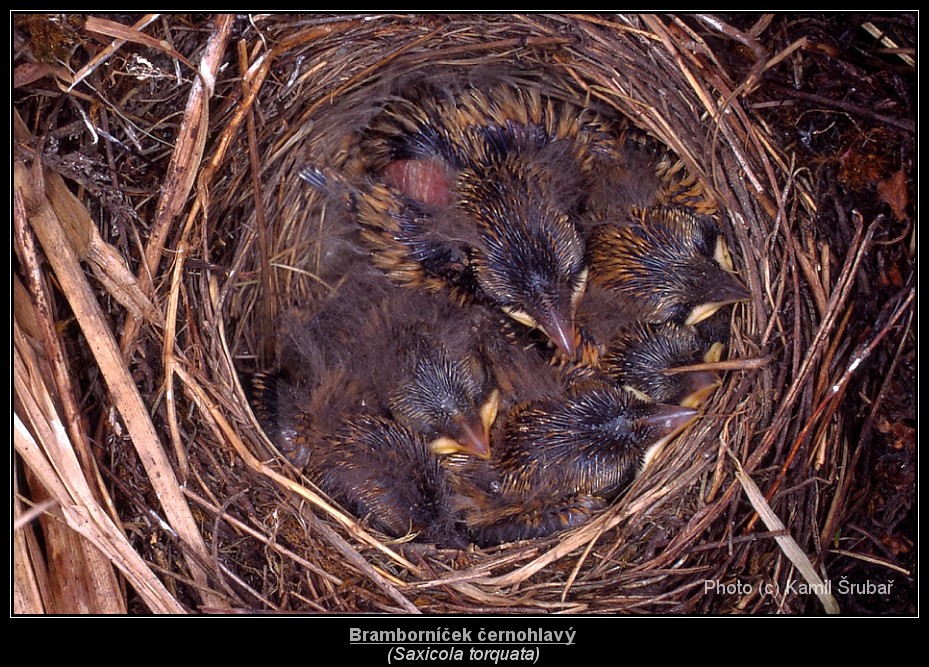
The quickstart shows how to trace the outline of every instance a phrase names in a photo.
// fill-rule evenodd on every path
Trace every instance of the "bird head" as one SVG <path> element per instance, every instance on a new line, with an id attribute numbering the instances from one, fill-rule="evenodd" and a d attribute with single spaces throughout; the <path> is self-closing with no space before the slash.
<path id="1" fill-rule="evenodd" d="M 412 360 L 412 367 L 406 370 L 404 381 L 398 384 L 389 399 L 391 412 L 397 420 L 425 436 L 432 451 L 437 454 L 465 453 L 485 460 L 490 457 L 490 429 L 496 417 L 499 393 L 494 389 L 490 389 L 479 362 L 473 357 L 452 354 L 439 340 L 422 341 Z"/>
<path id="2" fill-rule="evenodd" d="M 646 212 L 641 219 L 626 225 L 603 225 L 595 230 L 591 243 L 590 263 L 596 282 L 621 292 L 642 309 L 644 318 L 654 322 L 671 322 L 692 326 L 710 317 L 722 306 L 749 299 L 750 293 L 730 269 L 731 264 L 725 242 L 713 218 L 677 209 L 659 207 Z"/>
<path id="3" fill-rule="evenodd" d="M 721 383 L 719 375 L 711 370 L 694 370 L 673 374 L 674 368 L 719 360 L 724 347 L 722 343 L 707 343 L 691 328 L 669 323 L 659 324 L 638 323 L 614 337 L 602 359 L 602 368 L 605 374 L 618 384 L 640 392 L 650 399 L 662 403 L 671 403 L 698 409 Z"/>
<path id="4" fill-rule="evenodd" d="M 521 484 L 532 486 L 540 481 L 560 490 L 574 490 L 609 498 L 618 493 L 633 479 L 657 449 L 672 439 L 697 416 L 698 411 L 690 408 L 644 401 L 619 387 L 594 387 L 583 389 L 567 400 L 539 402 L 516 412 L 508 423 L 504 435 L 502 456 L 511 456 L 514 469 L 534 470 L 543 480 L 530 480 L 518 474 L 514 477 Z"/>
<path id="5" fill-rule="evenodd" d="M 585 289 L 587 274 L 584 243 L 569 216 L 571 207 L 553 184 L 554 177 L 539 159 L 509 154 L 497 160 L 491 158 L 479 169 L 467 170 L 461 177 L 463 184 L 462 206 L 477 219 L 481 237 L 481 245 L 473 261 L 477 283 L 488 298 L 514 319 L 528 326 L 540 328 L 568 358 L 574 358 L 577 346 L 575 319 L 576 306 Z"/>

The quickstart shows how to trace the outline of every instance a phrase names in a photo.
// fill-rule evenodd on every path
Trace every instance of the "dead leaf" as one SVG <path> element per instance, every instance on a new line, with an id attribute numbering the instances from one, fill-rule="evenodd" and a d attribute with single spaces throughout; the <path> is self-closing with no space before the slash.
<path id="1" fill-rule="evenodd" d="M 28 85 L 48 76 L 53 76 L 68 82 L 70 78 L 64 68 L 44 63 L 24 63 L 14 68 L 13 75 L 13 89 L 18 88 Z"/>
<path id="2" fill-rule="evenodd" d="M 900 221 L 908 221 L 908 217 L 906 213 L 906 209 L 908 202 L 906 187 L 906 181 L 904 173 L 901 169 L 888 178 L 877 183 L 877 191 L 879 198 L 890 206 L 896 219 Z"/>

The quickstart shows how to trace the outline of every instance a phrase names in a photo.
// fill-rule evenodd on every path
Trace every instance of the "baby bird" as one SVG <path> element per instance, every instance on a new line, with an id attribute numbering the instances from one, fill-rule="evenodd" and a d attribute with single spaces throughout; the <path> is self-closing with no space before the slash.
<path id="1" fill-rule="evenodd" d="M 719 375 L 711 370 L 676 371 L 680 367 L 719 362 L 729 342 L 730 316 L 729 308 L 720 308 L 714 314 L 691 327 L 671 322 L 652 323 L 635 319 L 625 296 L 596 284 L 590 284 L 578 311 L 579 352 L 577 361 L 562 364 L 563 372 L 570 382 L 581 383 L 593 380 L 605 381 L 638 393 L 652 401 L 700 408 L 722 381 Z"/>
<path id="2" fill-rule="evenodd" d="M 625 126 L 609 160 L 601 160 L 591 181 L 592 185 L 588 201 L 589 215 L 587 219 L 596 224 L 605 220 L 626 220 L 632 212 L 647 210 L 657 207 L 680 208 L 711 217 L 717 217 L 719 212 L 718 204 L 714 196 L 699 180 L 686 170 L 683 162 L 664 145 L 634 126 Z"/>
<path id="3" fill-rule="evenodd" d="M 499 393 L 486 366 L 480 335 L 490 321 L 482 308 L 460 309 L 443 296 L 393 287 L 379 272 L 361 266 L 350 272 L 334 291 L 309 308 L 290 313 L 282 323 L 281 372 L 257 375 L 250 379 L 250 396 L 263 429 L 280 450 L 328 495 L 374 527 L 398 538 L 412 532 L 442 546 L 463 546 L 439 459 L 446 454 L 489 459 L 490 428 L 495 420 Z"/>
<path id="4" fill-rule="evenodd" d="M 440 205 L 416 199 L 395 188 L 368 175 L 352 181 L 343 173 L 327 167 L 308 166 L 300 171 L 301 178 L 324 195 L 340 203 L 361 228 L 361 235 L 372 264 L 385 274 L 394 285 L 429 292 L 447 292 L 452 300 L 464 305 L 471 302 L 478 289 L 470 263 L 474 247 L 479 241 L 479 236 L 473 224 L 444 202 Z M 409 171 L 421 166 L 426 171 L 424 164 L 406 161 Z M 431 200 L 432 195 L 416 193 Z M 399 174 L 395 177 L 402 180 L 405 176 Z"/>
<path id="5" fill-rule="evenodd" d="M 427 86 L 415 87 L 388 103 L 361 138 L 359 152 L 365 167 L 348 169 L 366 176 L 349 198 L 376 264 L 400 284 L 435 290 L 450 288 L 459 298 L 472 296 L 498 307 L 522 323 L 542 329 L 567 357 L 573 357 L 576 350 L 574 310 L 586 284 L 585 246 L 573 220 L 582 213 L 586 181 L 595 163 L 612 148 L 607 124 L 594 113 L 544 96 L 537 90 L 498 85 L 483 90 L 466 86 L 456 91 Z M 304 169 L 302 177 L 323 192 L 332 193 L 334 177 L 320 168 Z"/>
<path id="6" fill-rule="evenodd" d="M 501 435 L 499 460 L 505 462 L 502 492 L 524 493 L 540 484 L 557 493 L 576 492 L 597 495 L 609 500 L 619 493 L 657 451 L 698 414 L 692 409 L 641 401 L 614 387 L 597 387 L 583 390 L 565 400 L 535 402 L 514 410 L 508 417 Z"/>
<path id="7" fill-rule="evenodd" d="M 589 268 L 592 282 L 619 295 L 630 317 L 653 323 L 669 322 L 691 326 L 703 321 L 723 306 L 748 299 L 750 293 L 731 271 L 731 261 L 725 241 L 714 219 L 678 208 L 657 207 L 643 212 L 640 218 L 625 224 L 603 224 L 593 230 L 589 242 Z"/>
<path id="8" fill-rule="evenodd" d="M 697 364 L 719 362 L 726 344 L 720 341 L 706 342 L 694 329 L 669 323 L 659 324 L 637 323 L 629 329 L 619 332 L 611 342 L 600 364 L 600 372 L 617 385 L 639 393 L 653 401 L 693 408 L 701 408 L 715 389 L 721 385 L 721 379 L 716 372 L 709 370 L 698 370 L 669 374 L 674 368 Z"/>
<path id="9" fill-rule="evenodd" d="M 359 266 L 323 304 L 311 311 L 291 314 L 284 325 L 284 346 L 280 356 L 296 384 L 309 387 L 308 396 L 331 375 L 344 376 L 341 381 L 362 399 L 367 412 L 390 417 L 424 437 L 434 453 L 462 452 L 483 458 L 489 458 L 489 429 L 495 417 L 498 395 L 479 351 L 478 334 L 484 323 L 484 312 L 477 308 L 465 310 L 454 305 L 443 295 L 403 290 L 390 285 L 380 273 Z"/>
<path id="10" fill-rule="evenodd" d="M 313 450 L 325 436 L 341 427 L 346 415 L 363 415 L 371 403 L 363 386 L 355 383 L 340 370 L 322 376 L 313 384 L 296 384 L 283 373 L 256 373 L 242 376 L 245 391 L 259 424 L 269 439 L 288 460 L 299 469 L 306 468 Z"/>
<path id="11" fill-rule="evenodd" d="M 557 166 L 563 161 L 534 150 L 522 150 L 490 156 L 461 173 L 459 185 L 464 194 L 459 201 L 460 208 L 479 221 L 481 242 L 474 254 L 473 265 L 477 283 L 490 300 L 515 320 L 530 327 L 541 329 L 566 357 L 574 358 L 576 350 L 575 317 L 576 306 L 585 289 L 587 277 L 584 242 L 571 221 L 574 205 L 568 204 L 555 185 L 560 177 L 570 179 L 571 165 Z"/>
<path id="12" fill-rule="evenodd" d="M 449 320 L 433 322 L 413 319 L 409 323 L 386 330 L 385 335 L 392 337 L 387 352 L 396 365 L 393 369 L 395 377 L 387 396 L 391 414 L 403 424 L 426 437 L 431 451 L 436 454 L 466 453 L 486 460 L 490 456 L 489 431 L 496 417 L 499 394 L 485 368 L 471 330 L 455 331 L 447 334 L 442 330 Z"/>
<path id="13" fill-rule="evenodd" d="M 449 463 L 449 479 L 455 494 L 453 505 L 461 511 L 473 539 L 483 545 L 544 535 L 559 529 L 578 525 L 620 493 L 659 450 L 699 414 L 693 409 L 644 401 L 619 388 L 595 385 L 582 388 L 566 396 L 535 401 L 514 407 L 496 430 L 491 459 L 487 462 L 455 459 Z"/>
<path id="14" fill-rule="evenodd" d="M 323 439 L 322 445 L 313 451 L 310 461 L 310 478 L 334 500 L 372 527 L 394 537 L 414 535 L 419 539 L 444 547 L 465 548 L 466 540 L 456 513 L 452 506 L 444 469 L 423 437 L 393 420 L 381 417 L 361 416 L 348 419 L 339 430 Z"/>
<path id="15" fill-rule="evenodd" d="M 626 125 L 607 118 L 592 108 L 583 108 L 545 93 L 540 82 L 531 83 L 491 76 L 482 84 L 444 79 L 439 83 L 423 80 L 410 82 L 399 94 L 389 99 L 359 138 L 357 164 L 349 165 L 349 171 L 382 174 L 393 169 L 405 170 L 404 162 L 409 161 L 431 166 L 426 171 L 429 182 L 435 181 L 442 172 L 450 184 L 454 180 L 456 172 L 479 159 L 489 143 L 496 143 L 498 150 L 534 146 L 561 145 L 584 173 L 589 173 L 604 156 L 613 157 L 618 134 Z M 437 204 L 442 198 L 419 195 L 434 192 L 429 189 L 419 190 L 416 179 L 398 178 L 396 172 L 389 177 L 403 193 L 421 201 L 433 199 Z"/>

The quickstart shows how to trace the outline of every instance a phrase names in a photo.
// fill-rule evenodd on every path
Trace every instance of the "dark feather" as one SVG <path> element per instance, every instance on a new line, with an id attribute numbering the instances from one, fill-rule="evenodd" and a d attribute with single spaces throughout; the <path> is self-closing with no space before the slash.
<path id="1" fill-rule="evenodd" d="M 601 361 L 601 371 L 619 386 L 628 386 L 657 402 L 684 405 L 690 407 L 700 407 L 709 395 L 722 382 L 716 372 L 705 370 L 674 374 L 666 374 L 667 370 L 706 362 L 712 346 L 708 344 L 691 328 L 668 323 L 657 325 L 638 323 L 614 337 Z"/>
<path id="2" fill-rule="evenodd" d="M 652 209 L 659 206 L 677 208 L 712 217 L 718 216 L 718 205 L 709 190 L 685 168 L 684 163 L 664 145 L 638 128 L 628 126 L 623 129 L 621 138 L 615 143 L 616 149 L 607 159 L 600 159 L 595 165 L 588 202 L 589 215 L 585 218 L 593 225 L 627 220 L 632 212 Z M 585 235 L 592 231 L 587 227 Z"/>
<path id="3" fill-rule="evenodd" d="M 480 90 L 460 80 L 443 86 L 426 79 L 388 100 L 359 139 L 358 158 L 364 166 L 353 170 L 366 176 L 347 199 L 364 231 L 376 264 L 398 284 L 432 290 L 448 289 L 463 303 L 470 294 L 494 304 L 531 326 L 540 326 L 569 357 L 575 353 L 574 311 L 585 282 L 584 243 L 574 225 L 582 213 L 590 174 L 615 148 L 615 128 L 597 113 L 542 94 L 537 86 L 524 88 L 498 84 Z M 320 170 L 304 171 L 307 182 L 332 196 L 331 178 L 319 178 Z"/>
<path id="4" fill-rule="evenodd" d="M 707 216 L 690 213 L 683 210 L 660 207 L 644 212 L 641 219 L 624 224 L 602 225 L 594 231 L 590 240 L 589 264 L 591 281 L 606 289 L 615 291 L 624 301 L 624 306 L 632 317 L 655 323 L 667 322 L 692 324 L 710 315 L 720 306 L 748 299 L 749 293 L 735 275 L 724 269 L 716 258 L 724 243 L 715 220 Z"/>
<path id="5" fill-rule="evenodd" d="M 373 527 L 395 537 L 417 534 L 420 539 L 443 546 L 462 547 L 466 544 L 456 515 L 452 508 L 444 472 L 437 457 L 431 452 L 422 437 L 391 420 L 371 416 L 348 420 L 343 427 L 311 454 L 309 468 L 311 478 L 330 496 Z"/>
<path id="6" fill-rule="evenodd" d="M 477 283 L 497 306 L 526 324 L 538 326 L 569 356 L 573 356 L 576 347 L 574 324 L 575 308 L 586 284 L 586 272 L 584 243 L 572 222 L 564 202 L 554 201 L 555 184 L 558 178 L 549 165 L 513 151 L 500 161 L 480 165 L 462 173 L 460 206 L 479 222 L 481 244 L 474 260 Z"/>
<path id="7" fill-rule="evenodd" d="M 696 411 L 637 400 L 619 388 L 598 388 L 584 391 L 561 402 L 547 401 L 528 405 L 510 415 L 498 444 L 499 456 L 513 472 L 505 478 L 503 489 L 517 491 L 539 485 L 560 492 L 583 492 L 611 498 L 636 476 L 649 449 L 693 419 Z"/>
<path id="8" fill-rule="evenodd" d="M 519 539 L 538 536 L 583 522 L 589 515 L 623 490 L 637 475 L 651 450 L 669 440 L 697 415 L 696 410 L 641 401 L 619 388 L 594 386 L 557 399 L 540 400 L 516 407 L 502 421 L 496 430 L 490 462 L 456 458 L 446 463 L 454 495 L 453 505 L 461 511 L 475 541 L 486 545 L 502 539 Z"/>
<path id="9" fill-rule="evenodd" d="M 457 446 L 478 456 L 487 456 L 490 423 L 495 415 L 496 396 L 493 381 L 486 369 L 478 337 L 486 316 L 480 308 L 462 309 L 443 296 L 392 287 L 378 272 L 361 272 L 352 276 L 315 306 L 290 313 L 283 324 L 284 338 L 281 357 L 295 384 L 314 388 L 324 378 L 335 373 L 344 375 L 346 382 L 362 395 L 367 412 L 392 416 L 444 452 Z"/>

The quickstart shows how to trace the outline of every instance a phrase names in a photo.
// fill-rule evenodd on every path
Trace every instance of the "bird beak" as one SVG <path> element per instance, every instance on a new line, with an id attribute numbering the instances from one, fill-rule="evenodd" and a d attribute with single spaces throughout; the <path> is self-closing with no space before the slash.
<path id="1" fill-rule="evenodd" d="M 692 326 L 710 317 L 721 307 L 746 300 L 750 297 L 751 293 L 736 277 L 728 273 L 724 273 L 724 280 L 715 287 L 712 300 L 701 304 L 695 307 L 686 320 L 685 324 Z"/>
<path id="2" fill-rule="evenodd" d="M 575 327 L 572 318 L 565 317 L 555 312 L 546 312 L 542 318 L 535 318 L 521 310 L 504 308 L 504 311 L 512 318 L 528 327 L 541 329 L 552 342 L 571 360 L 575 360 L 577 345 Z"/>
<path id="3" fill-rule="evenodd" d="M 490 394 L 480 409 L 480 415 L 483 428 L 485 433 L 489 433 L 498 413 L 500 394 L 499 390 L 494 389 Z"/>
<path id="4" fill-rule="evenodd" d="M 709 397 L 722 383 L 721 379 L 718 374 L 712 371 L 705 370 L 685 373 L 681 376 L 684 384 L 689 390 L 681 402 L 681 406 L 687 408 L 699 408 L 703 406 Z"/>
<path id="5" fill-rule="evenodd" d="M 545 319 L 539 322 L 539 326 L 565 356 L 570 360 L 575 360 L 578 343 L 577 342 L 575 325 L 572 318 L 564 317 L 556 313 L 549 313 Z"/>
<path id="6" fill-rule="evenodd" d="M 430 444 L 432 451 L 439 454 L 468 454 L 487 461 L 491 456 L 490 441 L 490 430 L 496 418 L 499 404 L 499 391 L 494 389 L 479 410 L 479 418 L 477 422 L 469 421 L 464 415 L 458 415 L 454 422 L 458 430 L 455 438 L 441 437 Z"/>
<path id="7" fill-rule="evenodd" d="M 727 346 L 723 343 L 718 341 L 712 344 L 707 352 L 704 354 L 703 361 L 710 364 L 720 362 Z"/>
<path id="8" fill-rule="evenodd" d="M 480 430 L 476 430 L 470 427 L 463 427 L 457 438 L 442 436 L 429 442 L 428 447 L 433 454 L 440 455 L 465 454 L 475 456 L 486 461 L 490 456 L 490 451 L 488 439 L 480 435 Z"/>
<path id="9" fill-rule="evenodd" d="M 681 406 L 663 404 L 657 404 L 657 409 L 655 413 L 644 420 L 648 424 L 654 426 L 662 433 L 662 437 L 645 452 L 640 470 L 645 468 L 655 458 L 662 448 L 695 419 L 700 411 L 695 409 Z"/>
<path id="10" fill-rule="evenodd" d="M 489 434 L 481 422 L 476 425 L 469 424 L 466 420 L 462 419 L 455 424 L 459 429 L 459 433 L 456 439 L 460 443 L 462 453 L 470 454 L 480 459 L 485 460 L 489 459 L 491 454 L 489 440 Z"/>
<path id="11" fill-rule="evenodd" d="M 479 418 L 476 422 L 468 419 L 462 415 L 457 415 L 453 421 L 456 432 L 453 437 L 447 436 L 440 436 L 429 443 L 430 450 L 436 455 L 463 454 L 470 455 L 486 461 L 491 457 L 490 442 L 490 429 L 496 417 L 499 395 L 495 389 L 480 410 Z"/>

